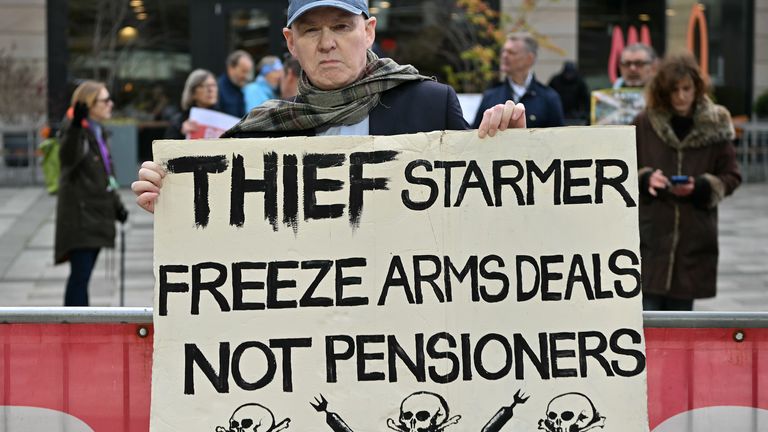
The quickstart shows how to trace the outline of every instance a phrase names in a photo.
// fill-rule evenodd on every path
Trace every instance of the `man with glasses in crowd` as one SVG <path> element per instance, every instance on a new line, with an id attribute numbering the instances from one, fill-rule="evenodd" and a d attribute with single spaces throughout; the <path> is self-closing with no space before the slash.
<path id="1" fill-rule="evenodd" d="M 619 65 L 621 76 L 614 84 L 613 89 L 626 88 L 642 88 L 651 80 L 655 73 L 657 58 L 656 52 L 651 46 L 641 43 L 636 43 L 628 45 L 622 52 Z"/>

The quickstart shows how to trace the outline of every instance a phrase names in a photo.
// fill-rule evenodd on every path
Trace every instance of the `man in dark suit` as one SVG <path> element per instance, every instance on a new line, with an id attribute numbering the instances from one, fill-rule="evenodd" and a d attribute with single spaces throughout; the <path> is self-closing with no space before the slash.
<path id="1" fill-rule="evenodd" d="M 563 110 L 559 94 L 549 87 L 536 80 L 533 69 L 537 56 L 538 48 L 538 42 L 528 33 L 513 33 L 508 35 L 501 52 L 500 67 L 504 80 L 485 91 L 474 122 L 474 127 L 478 127 L 482 120 L 482 115 L 486 109 L 510 99 L 524 104 L 527 116 L 527 127 L 549 127 L 562 126 L 564 122 Z"/>
<path id="2" fill-rule="evenodd" d="M 253 61 L 251 56 L 247 52 L 240 50 L 236 50 L 227 57 L 226 64 L 226 72 L 219 76 L 217 80 L 219 98 L 218 105 L 218 110 L 236 117 L 240 118 L 245 115 L 245 102 L 243 88 L 251 78 L 253 71 Z"/>
<path id="3" fill-rule="evenodd" d="M 464 120 L 454 89 L 419 74 L 411 65 L 402 66 L 387 58 L 379 58 L 370 50 L 375 38 L 376 17 L 370 16 L 366 0 L 290 0 L 288 10 L 288 21 L 283 33 L 289 50 L 299 61 L 303 71 L 297 96 L 293 101 L 271 100 L 254 109 L 234 127 L 225 133 L 224 137 L 272 137 L 326 135 L 386 135 L 470 128 Z M 478 136 L 482 138 L 511 127 L 526 127 L 525 107 L 510 100 L 489 107 L 482 114 L 482 119 L 478 124 Z M 139 181 L 133 183 L 132 188 L 141 207 L 152 213 L 165 171 L 154 162 L 144 162 L 139 172 Z"/>

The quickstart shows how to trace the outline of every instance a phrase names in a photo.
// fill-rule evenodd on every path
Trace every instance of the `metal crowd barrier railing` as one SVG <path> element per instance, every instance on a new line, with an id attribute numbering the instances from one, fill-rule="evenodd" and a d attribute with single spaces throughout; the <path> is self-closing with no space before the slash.
<path id="1" fill-rule="evenodd" d="M 93 324 L 104 323 L 118 323 L 151 324 L 153 309 L 148 307 L 0 307 L 0 323 L 89 323 Z M 706 312 L 702 311 L 692 312 L 657 312 L 643 311 L 644 327 L 649 328 L 768 328 L 768 312 Z"/>
<path id="2" fill-rule="evenodd" d="M 0 307 L 0 431 L 9 432 L 50 429 L 55 414 L 60 421 L 76 421 L 89 426 L 71 431 L 88 432 L 107 430 L 118 432 L 145 432 L 149 430 L 153 348 L 152 307 L 75 308 L 53 307 Z M 715 424 L 724 418 L 729 426 L 738 422 L 741 428 L 721 427 L 705 430 L 764 431 L 768 421 L 768 401 L 763 394 L 768 382 L 768 312 L 644 312 L 648 420 L 651 431 L 699 431 L 696 427 L 678 427 L 681 420 L 693 424 L 704 418 L 704 423 Z"/>

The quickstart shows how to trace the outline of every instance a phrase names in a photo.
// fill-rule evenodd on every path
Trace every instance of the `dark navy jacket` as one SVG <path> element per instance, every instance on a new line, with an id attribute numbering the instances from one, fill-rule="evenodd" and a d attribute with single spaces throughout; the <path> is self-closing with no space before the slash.
<path id="1" fill-rule="evenodd" d="M 524 103 L 527 119 L 527 128 L 534 128 L 564 126 L 564 116 L 560 97 L 553 89 L 537 81 L 535 75 L 526 92 L 519 102 Z M 508 100 L 513 100 L 512 90 L 506 79 L 484 92 L 482 100 L 474 121 L 473 128 L 478 128 L 485 110 L 499 104 L 503 104 Z"/>
<path id="2" fill-rule="evenodd" d="M 218 91 L 218 97 L 219 99 L 216 110 L 240 118 L 244 117 L 245 113 L 245 102 L 243 90 L 231 82 L 226 73 L 224 73 L 217 79 Z"/>
<path id="3" fill-rule="evenodd" d="M 383 93 L 378 105 L 369 112 L 369 135 L 391 135 L 448 130 L 459 130 L 470 129 L 464 118 L 455 91 L 449 86 L 432 81 L 415 81 L 402 84 Z M 226 132 L 221 138 L 272 137 L 299 136 L 313 136 L 317 133 L 313 130 L 302 130 L 300 131 L 244 132 Z"/>

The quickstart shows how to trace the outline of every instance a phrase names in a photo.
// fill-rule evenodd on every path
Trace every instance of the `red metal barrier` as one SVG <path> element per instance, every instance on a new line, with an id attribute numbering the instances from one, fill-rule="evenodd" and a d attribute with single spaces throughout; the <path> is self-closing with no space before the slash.
<path id="1" fill-rule="evenodd" d="M 0 425 L 15 424 L 9 431 L 36 430 L 34 415 L 26 410 L 23 419 L 13 418 L 16 407 L 37 407 L 66 413 L 82 421 L 87 427 L 67 429 L 73 431 L 143 432 L 148 430 L 149 418 L 152 347 L 152 326 L 145 324 L 1 324 L 0 330 Z M 727 329 L 649 328 L 645 330 L 647 349 L 649 418 L 651 430 L 676 430 L 667 428 L 680 413 L 707 407 L 731 407 L 724 411 L 710 412 L 706 417 L 708 423 L 716 425 L 716 415 L 734 415 L 733 407 L 761 408 L 768 411 L 768 329 L 762 328 L 738 330 Z M 767 430 L 765 412 L 753 409 L 752 429 L 729 428 L 725 430 Z M 145 337 L 139 335 L 141 328 L 150 330 Z"/>

